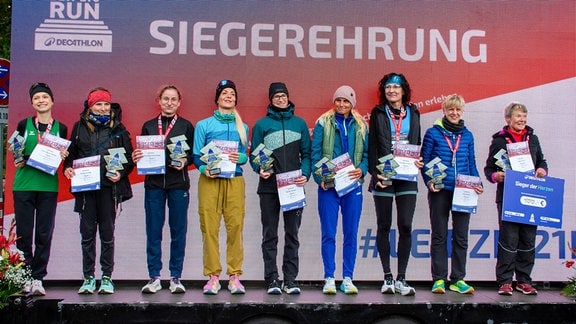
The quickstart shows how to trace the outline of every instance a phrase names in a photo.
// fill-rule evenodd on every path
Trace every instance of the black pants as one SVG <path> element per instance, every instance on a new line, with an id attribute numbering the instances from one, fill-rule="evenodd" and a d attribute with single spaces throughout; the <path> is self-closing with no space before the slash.
<path id="1" fill-rule="evenodd" d="M 393 206 L 393 199 L 397 200 L 396 201 L 398 240 L 397 254 L 398 258 L 398 274 L 405 275 L 411 250 L 411 244 L 412 224 L 416 201 L 416 194 L 407 194 L 394 197 L 378 196 L 373 196 L 377 221 L 377 246 L 382 267 L 384 273 L 391 273 L 390 262 L 390 231 L 392 222 Z"/>
<path id="2" fill-rule="evenodd" d="M 532 284 L 531 274 L 535 261 L 535 243 L 537 226 L 499 220 L 500 230 L 499 229 L 498 251 L 496 267 L 497 284 L 501 285 L 507 283 L 512 283 L 515 274 L 518 283 L 523 283 Z M 501 216 L 502 207 L 502 203 L 497 203 L 498 213 Z"/>
<path id="3" fill-rule="evenodd" d="M 434 281 L 441 279 L 448 280 L 448 221 L 452 213 L 452 231 L 451 244 L 452 244 L 450 280 L 453 282 L 464 279 L 466 272 L 466 267 L 470 214 L 468 213 L 451 211 L 453 191 L 442 190 L 436 193 L 429 192 L 428 197 L 430 213 L 431 229 L 431 267 L 432 277 Z"/>
<path id="4" fill-rule="evenodd" d="M 103 276 L 111 276 L 114 265 L 114 235 L 116 212 L 116 206 L 112 194 L 112 188 L 104 187 L 97 191 L 91 191 L 83 193 L 77 195 L 77 206 L 81 206 L 80 217 L 80 227 L 83 262 L 83 273 L 85 278 L 95 275 L 96 245 L 96 235 L 98 230 L 101 247 L 100 265 Z"/>
<path id="5" fill-rule="evenodd" d="M 33 279 L 41 280 L 47 275 L 47 265 L 49 260 L 54 227 L 57 202 L 57 192 L 25 191 L 13 191 L 15 217 L 17 226 L 16 229 L 16 235 L 20 238 L 16 241 L 17 248 L 23 252 L 26 262 L 31 268 Z"/>
<path id="6" fill-rule="evenodd" d="M 262 223 L 262 249 L 264 264 L 264 278 L 267 283 L 278 279 L 278 270 L 276 262 L 277 256 L 278 234 L 280 207 L 279 199 L 277 193 L 271 194 L 260 194 L 261 221 Z M 284 225 L 284 249 L 282 269 L 284 281 L 294 281 L 298 275 L 299 267 L 299 254 L 298 256 L 299 244 L 298 233 L 302 217 L 303 207 L 283 213 Z"/>

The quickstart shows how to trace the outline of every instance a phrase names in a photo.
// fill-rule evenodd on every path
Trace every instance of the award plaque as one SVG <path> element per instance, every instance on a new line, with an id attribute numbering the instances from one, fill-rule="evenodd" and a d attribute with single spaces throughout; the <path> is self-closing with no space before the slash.
<path id="1" fill-rule="evenodd" d="M 251 153 L 254 157 L 254 162 L 258 164 L 263 172 L 266 172 L 271 174 L 274 173 L 273 166 L 274 158 L 271 156 L 273 152 L 265 147 L 262 143 L 256 147 L 256 149 Z"/>
<path id="2" fill-rule="evenodd" d="M 176 167 L 180 167 L 184 164 L 179 159 L 188 157 L 186 151 L 190 149 L 187 143 L 187 139 L 185 135 L 181 135 L 174 137 L 170 138 L 171 144 L 168 144 L 167 147 L 170 152 L 170 157 L 171 159 L 170 166 Z"/>
<path id="3" fill-rule="evenodd" d="M 384 156 L 379 159 L 380 164 L 376 166 L 381 175 L 387 179 L 379 181 L 384 186 L 388 186 L 392 185 L 391 177 L 397 174 L 396 169 L 398 168 L 399 164 L 394 160 L 394 156 L 391 154 L 387 154 L 389 155 Z"/>
<path id="4" fill-rule="evenodd" d="M 218 166 L 218 164 L 221 160 L 217 153 L 213 152 L 215 151 L 211 149 L 208 150 L 207 159 L 207 167 L 210 175 L 213 176 L 221 174 L 221 170 Z"/>
<path id="5" fill-rule="evenodd" d="M 330 162 L 327 158 L 324 157 L 314 166 L 318 169 L 314 172 L 319 175 L 324 183 L 324 188 L 326 189 L 335 188 L 335 183 L 334 179 L 335 177 L 335 170 L 334 172 L 335 165 Z"/>
<path id="6" fill-rule="evenodd" d="M 431 178 L 435 188 L 438 189 L 443 189 L 445 186 L 442 181 L 448 175 L 444 172 L 448 167 L 442 163 L 440 158 L 436 157 L 425 165 L 426 170 L 425 173 L 427 175 Z"/>
<path id="7" fill-rule="evenodd" d="M 497 152 L 494 156 L 496 160 L 495 164 L 503 170 L 511 170 L 511 166 L 509 157 L 506 150 L 502 149 L 501 150 Z"/>
<path id="8" fill-rule="evenodd" d="M 107 171 L 105 175 L 110 178 L 115 177 L 118 170 L 123 170 L 123 164 L 128 162 L 125 155 L 126 151 L 122 146 L 118 148 L 112 148 L 108 149 L 109 155 L 105 155 L 104 158 L 107 164 L 106 169 Z"/>
<path id="9" fill-rule="evenodd" d="M 23 151 L 24 153 L 24 145 L 25 139 L 20 135 L 19 135 L 18 131 L 14 131 L 14 133 L 9 137 L 8 142 L 10 145 L 9 150 L 13 152 L 14 156 L 14 164 L 18 164 L 24 160 Z"/>

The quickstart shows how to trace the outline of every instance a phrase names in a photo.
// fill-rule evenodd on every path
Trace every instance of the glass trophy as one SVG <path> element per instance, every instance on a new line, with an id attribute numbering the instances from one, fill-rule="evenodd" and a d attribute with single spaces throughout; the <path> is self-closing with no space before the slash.
<path id="1" fill-rule="evenodd" d="M 510 170 L 511 168 L 510 160 L 506 150 L 502 149 L 501 150 L 497 152 L 494 156 L 496 160 L 495 164 L 503 170 Z"/>
<path id="2" fill-rule="evenodd" d="M 8 142 L 10 145 L 9 150 L 13 152 L 14 156 L 14 164 L 18 164 L 23 161 L 24 161 L 24 150 L 25 146 L 24 145 L 25 139 L 20 135 L 19 135 L 18 131 L 14 131 L 14 133 L 9 137 Z"/>
<path id="3" fill-rule="evenodd" d="M 442 181 L 448 175 L 444 172 L 448 167 L 442 163 L 440 158 L 436 157 L 425 165 L 426 170 L 425 173 L 427 175 L 431 178 L 435 188 L 438 189 L 443 189 L 445 186 Z"/>
<path id="4" fill-rule="evenodd" d="M 319 175 L 324 183 L 324 188 L 327 189 L 334 188 L 335 186 L 334 177 L 335 179 L 335 170 L 334 172 L 335 165 L 330 162 L 325 156 L 314 166 L 317 168 L 315 172 L 318 176 Z"/>
<path id="5" fill-rule="evenodd" d="M 265 145 L 261 143 L 256 148 L 252 153 L 254 157 L 254 162 L 258 164 L 263 172 L 266 172 L 271 174 L 274 173 L 273 166 L 274 158 L 271 156 L 273 152 L 265 147 Z"/>
<path id="6" fill-rule="evenodd" d="M 216 145 L 213 140 L 201 149 L 201 151 L 203 154 L 200 158 L 204 163 L 205 161 L 210 176 L 215 176 L 221 174 L 221 169 L 218 164 L 223 160 L 220 156 L 222 152 Z"/>
<path id="7" fill-rule="evenodd" d="M 105 155 L 104 158 L 106 162 L 106 169 L 107 171 L 105 175 L 110 178 L 117 176 L 117 170 L 124 170 L 123 164 L 128 162 L 125 155 L 126 151 L 122 146 L 118 148 L 112 148 L 108 149 L 109 155 Z"/>
<path id="8" fill-rule="evenodd" d="M 181 167 L 183 164 L 180 158 L 187 158 L 187 153 L 185 152 L 191 149 L 187 143 L 187 139 L 185 135 L 181 135 L 174 137 L 170 138 L 171 144 L 168 144 L 167 147 L 170 152 L 170 157 L 171 159 L 170 166 L 177 167 Z"/>
<path id="9" fill-rule="evenodd" d="M 380 183 L 384 186 L 388 186 L 392 185 L 391 177 L 397 174 L 396 170 L 400 165 L 394 160 L 394 156 L 391 154 L 387 154 L 389 155 L 384 156 L 379 159 L 380 164 L 376 166 L 377 169 L 384 178 L 387 178 L 384 180 L 380 180 Z"/>

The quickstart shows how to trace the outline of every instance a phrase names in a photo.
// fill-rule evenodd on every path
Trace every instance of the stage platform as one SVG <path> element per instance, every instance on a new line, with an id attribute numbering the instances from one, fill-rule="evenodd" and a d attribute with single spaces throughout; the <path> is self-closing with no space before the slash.
<path id="1" fill-rule="evenodd" d="M 210 296 L 202 294 L 201 288 L 204 282 L 183 281 L 187 288 L 186 294 L 171 294 L 167 288 L 169 282 L 163 281 L 164 289 L 154 294 L 141 294 L 140 289 L 145 282 L 137 281 L 116 281 L 116 293 L 112 295 L 78 295 L 76 291 L 81 282 L 73 282 L 45 282 L 47 293 L 46 297 L 21 298 L 13 299 L 8 308 L 0 312 L 0 322 L 5 324 L 12 323 L 229 323 L 360 323 L 364 324 L 409 323 L 576 323 L 576 301 L 560 295 L 560 283 L 549 287 L 538 284 L 538 296 L 526 296 L 516 291 L 512 296 L 501 296 L 497 294 L 495 284 L 474 283 L 476 290 L 473 295 L 463 295 L 448 291 L 445 295 L 431 293 L 429 282 L 416 282 L 411 284 L 416 288 L 416 296 L 384 295 L 379 292 L 381 282 L 356 282 L 359 289 L 359 295 L 322 295 L 321 282 L 310 282 L 300 283 L 302 290 L 301 295 L 267 295 L 262 282 L 244 282 L 248 292 L 243 295 L 231 295 L 226 289 L 227 281 L 221 281 L 223 288 L 218 295 Z"/>

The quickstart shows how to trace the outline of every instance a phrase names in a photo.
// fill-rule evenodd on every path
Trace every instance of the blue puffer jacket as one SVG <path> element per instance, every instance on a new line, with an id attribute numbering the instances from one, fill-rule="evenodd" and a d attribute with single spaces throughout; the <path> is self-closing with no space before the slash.
<path id="1" fill-rule="evenodd" d="M 445 186 L 444 190 L 454 191 L 456 174 L 479 176 L 475 159 L 474 141 L 473 134 L 465 127 L 461 130 L 454 133 L 450 132 L 443 127 L 442 120 L 438 119 L 433 126 L 426 131 L 421 149 L 421 155 L 425 165 L 436 157 L 440 157 L 442 162 L 448 168 L 444 171 L 448 174 L 442 181 Z M 452 147 L 456 147 L 459 135 L 461 136 L 459 146 L 456 152 L 455 161 L 453 166 L 452 152 L 446 140 L 450 140 Z M 421 172 L 426 185 L 432 179 L 425 173 L 428 168 L 424 167 Z"/>

